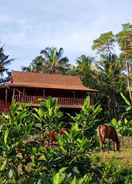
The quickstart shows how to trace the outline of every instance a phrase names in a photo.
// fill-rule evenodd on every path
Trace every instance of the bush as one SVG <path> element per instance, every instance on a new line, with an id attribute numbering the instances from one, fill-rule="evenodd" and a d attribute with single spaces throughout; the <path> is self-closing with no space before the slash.
<path id="1" fill-rule="evenodd" d="M 96 104 L 97 105 L 90 105 L 90 99 L 91 98 L 87 97 L 84 102 L 84 104 L 80 113 L 75 116 L 70 116 L 73 122 L 76 122 L 80 128 L 80 134 L 88 139 L 89 142 L 91 146 L 91 148 L 96 147 L 97 142 L 95 141 L 97 140 L 96 137 L 96 129 L 99 124 L 100 124 L 100 119 L 99 121 L 98 116 L 99 114 L 102 110 L 101 106 Z"/>
<path id="2" fill-rule="evenodd" d="M 115 128 L 118 132 L 120 135 L 125 136 L 132 136 L 132 120 L 129 120 L 129 121 L 126 119 L 125 119 L 121 121 L 122 120 L 117 121 L 116 119 L 112 119 L 111 123 L 114 128 L 115 126 Z"/>
<path id="3" fill-rule="evenodd" d="M 9 112 L 6 116 L 5 114 L 1 115 L 0 134 L 0 183 L 9 183 L 46 184 L 67 184 L 100 183 L 98 184 L 107 183 L 111 183 L 112 184 L 117 183 L 117 178 L 122 183 L 129 183 L 131 176 L 127 177 L 125 176 L 128 171 L 123 169 L 114 162 L 103 163 L 95 162 L 91 153 L 91 147 L 93 146 L 96 133 L 96 128 L 99 122 L 97 119 L 97 115 L 101 110 L 100 106 L 90 106 L 89 98 L 87 98 L 81 112 L 74 117 L 71 116 L 73 122 L 70 129 L 62 135 L 58 133 L 56 137 L 56 145 L 46 146 L 43 134 L 48 131 L 55 129 L 56 133 L 60 129 L 63 116 L 54 100 L 48 99 L 43 103 L 41 107 L 32 111 L 26 106 L 13 103 Z"/>
<path id="4" fill-rule="evenodd" d="M 57 106 L 56 100 L 50 97 L 49 98 L 41 102 L 41 104 L 40 108 L 35 108 L 33 114 L 33 115 L 35 119 L 34 122 L 35 120 L 35 126 L 36 128 L 40 128 L 40 130 L 45 131 L 46 131 L 46 129 L 50 130 L 54 129 L 57 130 L 62 126 L 62 122 L 63 114 L 60 110 L 58 104 Z"/>

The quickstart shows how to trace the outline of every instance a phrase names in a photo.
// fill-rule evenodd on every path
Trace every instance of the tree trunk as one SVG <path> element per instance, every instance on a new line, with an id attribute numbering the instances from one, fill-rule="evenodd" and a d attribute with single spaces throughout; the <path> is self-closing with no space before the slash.
<path id="1" fill-rule="evenodd" d="M 132 103 L 132 92 L 130 87 L 129 74 L 129 65 L 127 60 L 126 58 L 126 62 L 127 76 L 127 84 L 128 90 L 130 101 L 131 105 Z"/>

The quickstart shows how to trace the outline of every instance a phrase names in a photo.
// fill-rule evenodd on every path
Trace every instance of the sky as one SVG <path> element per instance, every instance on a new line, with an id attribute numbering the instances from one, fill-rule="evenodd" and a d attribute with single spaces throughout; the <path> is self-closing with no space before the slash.
<path id="1" fill-rule="evenodd" d="M 0 0 L 0 46 L 4 45 L 5 51 L 10 57 L 15 59 L 11 64 L 10 68 L 16 70 L 20 70 L 22 66 L 26 66 L 37 56 L 38 56 L 41 50 L 48 46 L 51 47 L 64 48 L 64 56 L 67 56 L 70 60 L 71 64 L 75 62 L 76 58 L 83 54 L 91 56 L 95 54 L 91 48 L 93 40 L 97 38 L 100 34 L 109 31 L 113 31 L 115 34 L 121 30 L 121 24 L 129 22 L 132 23 L 132 0 L 20 0 Z"/>

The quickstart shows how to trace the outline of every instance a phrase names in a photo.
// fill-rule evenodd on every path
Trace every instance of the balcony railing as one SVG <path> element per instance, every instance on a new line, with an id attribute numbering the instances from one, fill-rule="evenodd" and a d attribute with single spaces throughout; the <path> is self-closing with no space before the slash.
<path id="1" fill-rule="evenodd" d="M 52 97 L 55 98 L 58 104 L 62 107 L 79 107 L 79 109 L 82 105 L 84 100 L 83 98 L 79 98 L 63 97 Z M 16 102 L 27 103 L 33 105 L 39 105 L 42 100 L 47 98 L 48 97 L 33 96 L 22 96 L 16 95 L 15 94 L 14 99 Z"/>

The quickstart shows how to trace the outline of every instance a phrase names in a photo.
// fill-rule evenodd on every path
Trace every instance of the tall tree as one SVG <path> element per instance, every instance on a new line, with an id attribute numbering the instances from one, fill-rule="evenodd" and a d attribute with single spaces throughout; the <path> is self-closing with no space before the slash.
<path id="1" fill-rule="evenodd" d="M 122 92 L 125 88 L 125 77 L 122 72 L 123 70 L 123 61 L 115 55 L 115 56 L 112 57 L 111 62 L 109 62 L 108 58 L 104 56 L 105 57 L 102 57 L 101 61 L 97 63 L 97 65 L 99 73 L 98 77 L 99 81 L 98 84 L 98 88 L 100 91 L 101 102 L 106 100 L 105 104 L 106 108 L 110 113 L 110 117 L 116 116 L 117 118 L 118 114 L 116 113 L 120 111 L 120 92 Z"/>
<path id="2" fill-rule="evenodd" d="M 69 67 L 70 66 L 68 62 L 69 62 L 68 58 L 67 57 L 63 57 L 64 50 L 62 49 L 64 48 L 60 48 L 58 51 L 57 48 L 53 47 L 49 48 L 51 47 L 48 47 L 46 48 L 45 49 L 41 51 L 41 53 L 45 60 L 45 67 L 48 68 L 48 72 L 51 73 L 66 73 L 68 71 Z"/>
<path id="3" fill-rule="evenodd" d="M 93 50 L 97 50 L 98 54 L 107 56 L 110 59 L 111 56 L 113 55 L 114 51 L 115 38 L 114 34 L 110 31 L 111 32 L 107 32 L 100 35 L 97 39 L 93 41 L 93 47 L 92 45 Z"/>
<path id="4" fill-rule="evenodd" d="M 132 24 L 126 23 L 128 24 L 123 24 L 122 27 L 122 31 L 117 34 L 116 37 L 117 35 L 117 40 L 119 44 L 121 51 L 121 57 L 125 60 L 126 64 L 127 81 L 127 85 L 129 93 L 129 95 L 131 103 L 132 103 L 132 75 L 131 77 L 132 71 Z"/>
<path id="5" fill-rule="evenodd" d="M 60 48 L 58 51 L 57 48 L 51 47 L 47 47 L 39 53 L 42 55 L 37 56 L 31 63 L 28 67 L 22 67 L 22 70 L 25 71 L 39 72 L 44 73 L 63 73 L 63 74 L 68 72 L 70 66 L 69 61 L 67 57 L 63 57 L 63 52 L 64 52 L 63 48 Z"/>
<path id="6" fill-rule="evenodd" d="M 22 67 L 23 72 L 24 71 L 33 72 L 44 72 L 45 73 L 46 72 L 46 68 L 44 66 L 44 62 L 45 62 L 44 58 L 40 55 L 41 56 L 37 56 L 31 63 L 32 64 L 28 64 L 30 65 L 26 67 Z"/>
<path id="7" fill-rule="evenodd" d="M 94 63 L 94 58 L 84 55 L 81 55 L 81 56 L 77 58 L 76 63 L 74 66 L 73 71 L 70 72 L 74 74 L 79 74 L 81 76 L 82 82 L 83 80 L 84 85 L 88 86 L 92 88 L 95 88 L 96 86 L 96 81 L 97 83 L 96 76 L 96 71 L 97 73 L 96 67 Z"/>
<path id="8" fill-rule="evenodd" d="M 4 48 L 2 47 L 0 47 L 0 83 L 1 83 L 8 80 L 9 75 L 9 71 L 8 66 L 11 62 L 12 61 L 14 60 L 12 59 L 10 59 L 8 54 L 7 56 L 4 51 Z"/>
<path id="9" fill-rule="evenodd" d="M 125 87 L 125 78 L 122 72 L 124 68 L 124 66 L 121 58 L 117 57 L 115 53 L 115 49 L 114 48 L 116 40 L 112 32 L 106 32 L 108 33 L 101 34 L 100 37 L 93 41 L 93 49 L 97 50 L 98 53 L 100 57 L 99 61 L 97 62 L 98 74 L 98 84 L 97 88 L 101 91 L 100 92 L 99 96 L 103 106 L 108 110 L 111 119 L 114 116 L 118 117 L 116 112 L 117 112 L 119 108 L 119 103 L 118 98 L 120 93 Z M 105 103 L 105 107 L 104 105 Z"/>

